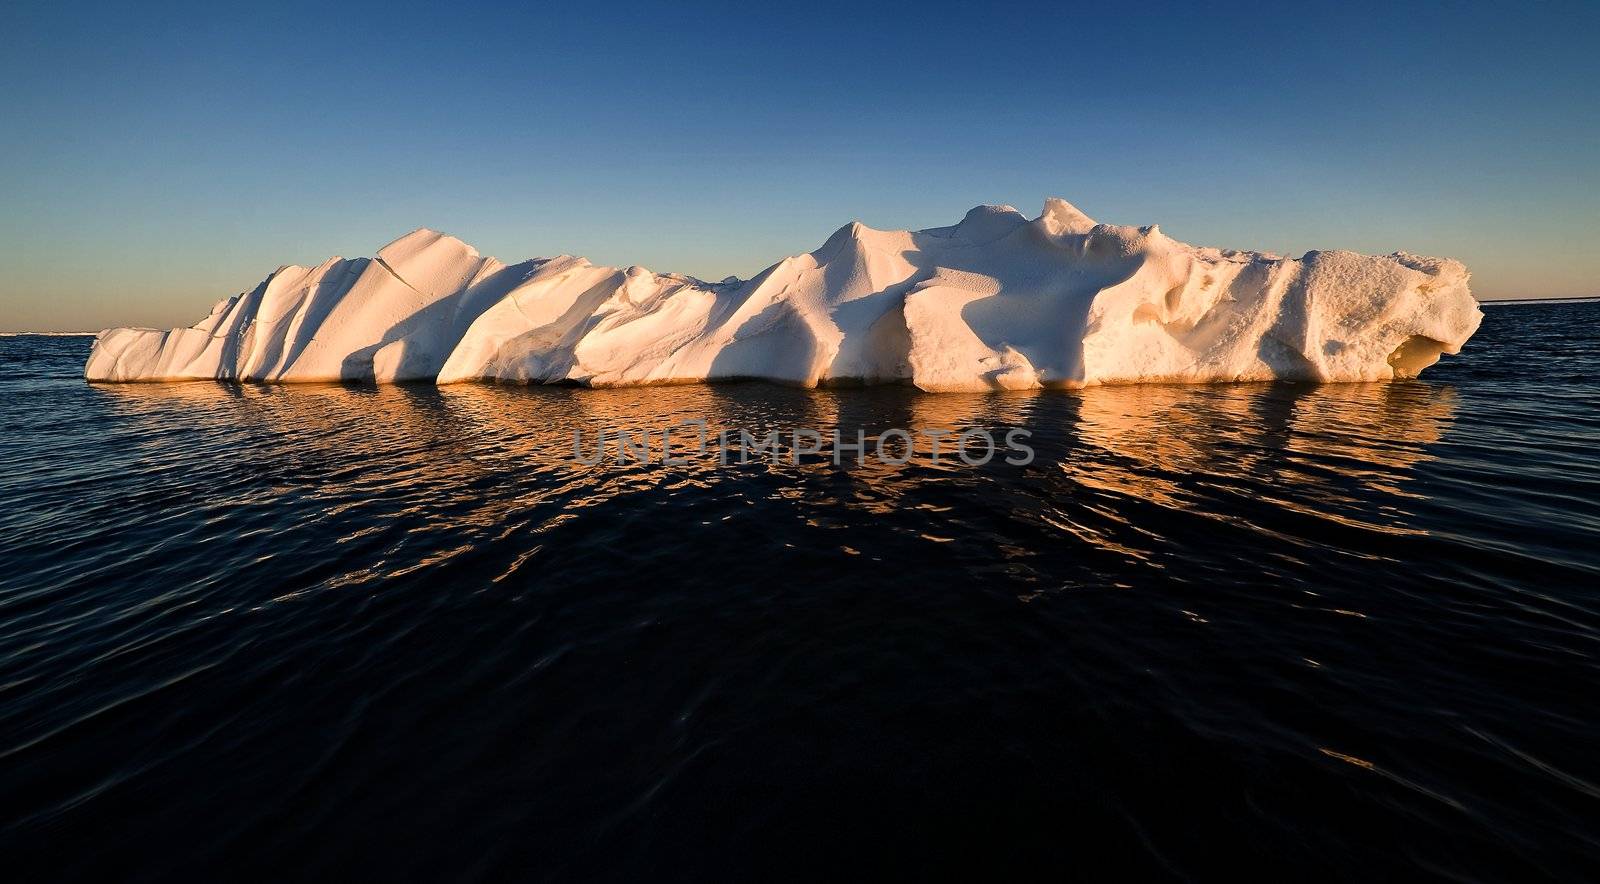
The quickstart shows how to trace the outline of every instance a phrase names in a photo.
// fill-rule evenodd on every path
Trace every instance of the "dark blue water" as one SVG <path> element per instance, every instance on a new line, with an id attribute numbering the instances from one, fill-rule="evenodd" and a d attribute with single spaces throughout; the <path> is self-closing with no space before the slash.
<path id="1" fill-rule="evenodd" d="M 1004 875 L 1024 871 L 1206 879 L 1255 871 L 1297 879 L 1579 880 L 1600 874 L 1600 338 L 1600 305 L 1493 308 L 1466 352 L 1411 384 L 1155 386 L 1051 394 L 929 395 L 896 388 L 807 392 L 755 384 L 622 390 L 393 387 L 88 386 L 79 379 L 88 339 L 0 338 L 0 852 L 8 880 L 230 878 L 749 880 L 759 877 Z M 571 458 L 574 427 L 659 427 L 694 416 L 731 429 L 1028 428 L 1036 461 L 975 467 L 919 451 L 907 466 L 785 462 L 582 465 Z"/>

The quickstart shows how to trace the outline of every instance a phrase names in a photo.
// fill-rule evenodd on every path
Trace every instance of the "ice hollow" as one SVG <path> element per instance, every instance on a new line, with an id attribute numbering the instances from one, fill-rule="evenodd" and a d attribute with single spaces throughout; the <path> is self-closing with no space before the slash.
<path id="1" fill-rule="evenodd" d="M 1264 380 L 1367 381 L 1414 377 L 1444 354 L 1457 353 L 1482 319 L 1461 262 L 1405 254 L 1368 256 L 1342 251 L 1313 251 L 1299 258 L 1188 246 L 1157 228 L 1098 224 L 1062 199 L 1051 199 L 1033 220 L 1006 206 L 975 207 L 955 226 L 915 231 L 880 231 L 853 222 L 812 252 L 784 259 L 751 279 L 710 283 L 686 276 L 598 266 L 572 255 L 507 265 L 450 236 L 421 228 L 382 248 L 374 259 L 330 259 L 315 267 L 283 266 L 252 290 L 221 302 L 197 325 L 170 331 L 119 327 L 97 335 L 84 373 L 91 382 L 214 379 L 238 381 L 491 381 L 615 386 L 749 378 L 801 385 L 907 382 L 929 391 L 1021 389 L 1151 381 L 1196 382 Z"/>

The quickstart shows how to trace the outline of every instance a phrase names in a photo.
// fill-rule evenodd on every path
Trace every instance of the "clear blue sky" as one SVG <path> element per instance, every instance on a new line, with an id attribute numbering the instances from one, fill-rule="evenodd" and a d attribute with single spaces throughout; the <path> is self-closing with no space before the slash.
<path id="1" fill-rule="evenodd" d="M 1306 13 L 1278 3 L 1189 9 L 1144 3 L 666 4 L 563 3 L 539 7 L 247 4 L 6 4 L 0 50 L 0 331 L 190 324 L 216 299 L 250 287 L 278 265 L 365 254 L 417 225 L 441 228 L 507 260 L 566 252 L 709 277 L 750 274 L 784 255 L 811 249 L 852 218 L 883 228 L 951 224 L 976 203 L 1010 203 L 1033 215 L 1047 195 L 1062 195 L 1105 222 L 1153 223 L 1186 242 L 1297 253 L 1311 248 L 1398 249 L 1463 258 L 1481 298 L 1600 294 L 1600 3 L 1474 4 L 1325 3 Z"/>

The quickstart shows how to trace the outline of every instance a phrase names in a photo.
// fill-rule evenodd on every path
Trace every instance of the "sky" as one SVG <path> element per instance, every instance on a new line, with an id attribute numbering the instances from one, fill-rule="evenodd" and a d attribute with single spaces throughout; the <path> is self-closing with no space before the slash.
<path id="1" fill-rule="evenodd" d="M 1282 3 L 1177 5 L 1141 3 L 742 3 L 378 4 L 6 4 L 0 51 L 0 331 L 89 331 L 117 325 L 186 326 L 282 264 L 367 255 L 416 226 L 439 228 L 507 261 L 565 253 L 716 279 L 750 275 L 784 256 L 811 250 L 852 219 L 883 229 L 951 225 L 975 204 L 1011 204 L 1034 216 L 1047 196 L 1062 196 L 1102 222 L 1150 224 L 1185 242 L 1299 255 L 1309 249 L 1399 250 L 1464 259 L 1480 299 L 1600 295 L 1600 3 L 1464 4 L 1324 3 L 1299 12 Z"/>

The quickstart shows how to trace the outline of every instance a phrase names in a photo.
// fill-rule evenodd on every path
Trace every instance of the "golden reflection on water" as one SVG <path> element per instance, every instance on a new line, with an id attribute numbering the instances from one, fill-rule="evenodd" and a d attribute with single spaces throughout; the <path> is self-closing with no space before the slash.
<path id="1" fill-rule="evenodd" d="M 1140 386 L 1106 387 L 1082 391 L 1076 432 L 1096 456 L 1064 465 L 1079 483 L 1179 506 L 1186 495 L 1178 484 L 1194 476 L 1246 477 L 1294 486 L 1325 485 L 1330 489 L 1353 483 L 1391 494 L 1403 494 L 1399 485 L 1416 465 L 1429 458 L 1428 446 L 1440 440 L 1454 419 L 1455 391 L 1421 384 L 1276 385 Z"/>
<path id="2" fill-rule="evenodd" d="M 673 386 L 624 389 L 527 388 L 486 385 L 358 387 L 333 385 L 265 386 L 188 383 L 96 387 L 118 411 L 135 419 L 135 440 L 155 459 L 192 446 L 221 459 L 240 445 L 266 446 L 276 493 L 309 493 L 329 496 L 331 505 L 352 506 L 351 492 L 416 493 L 418 509 L 453 504 L 452 517 L 488 526 L 540 503 L 569 514 L 638 494 L 652 502 L 742 482 L 740 495 L 798 504 L 810 525 L 842 525 L 849 510 L 878 514 L 916 509 L 926 513 L 925 539 L 940 543 L 963 530 L 960 507 L 926 490 L 941 483 L 973 483 L 996 471 L 1020 472 L 1020 485 L 1030 494 L 1073 500 L 1039 514 L 1057 529 L 1125 555 L 1139 555 L 1138 544 L 1089 525 L 1083 510 L 1113 512 L 1124 497 L 1227 519 L 1236 517 L 1218 495 L 1245 494 L 1320 517 L 1387 531 L 1404 531 L 1405 482 L 1454 422 L 1455 391 L 1422 383 L 1316 385 L 1157 385 L 1098 387 L 1069 392 L 927 394 L 904 388 L 802 390 L 754 384 Z M 678 464 L 661 464 L 660 431 L 699 419 L 710 433 L 790 434 L 796 427 L 852 438 L 898 428 L 914 435 L 910 462 L 903 465 L 868 459 L 840 467 L 821 454 L 792 463 L 787 452 L 739 465 L 677 447 Z M 1002 465 L 1003 451 L 986 467 L 972 467 L 953 456 L 949 439 L 971 427 L 990 428 L 998 440 L 1009 427 L 1026 428 L 1037 459 L 1027 468 Z M 603 463 L 584 464 L 575 457 L 574 432 L 649 430 L 651 463 L 618 462 L 612 448 Z M 949 432 L 937 463 L 926 434 Z M 506 475 L 517 478 L 516 495 L 502 493 Z M 1016 494 L 1017 488 L 994 485 L 993 495 Z M 571 516 L 549 516 L 546 527 Z"/>

